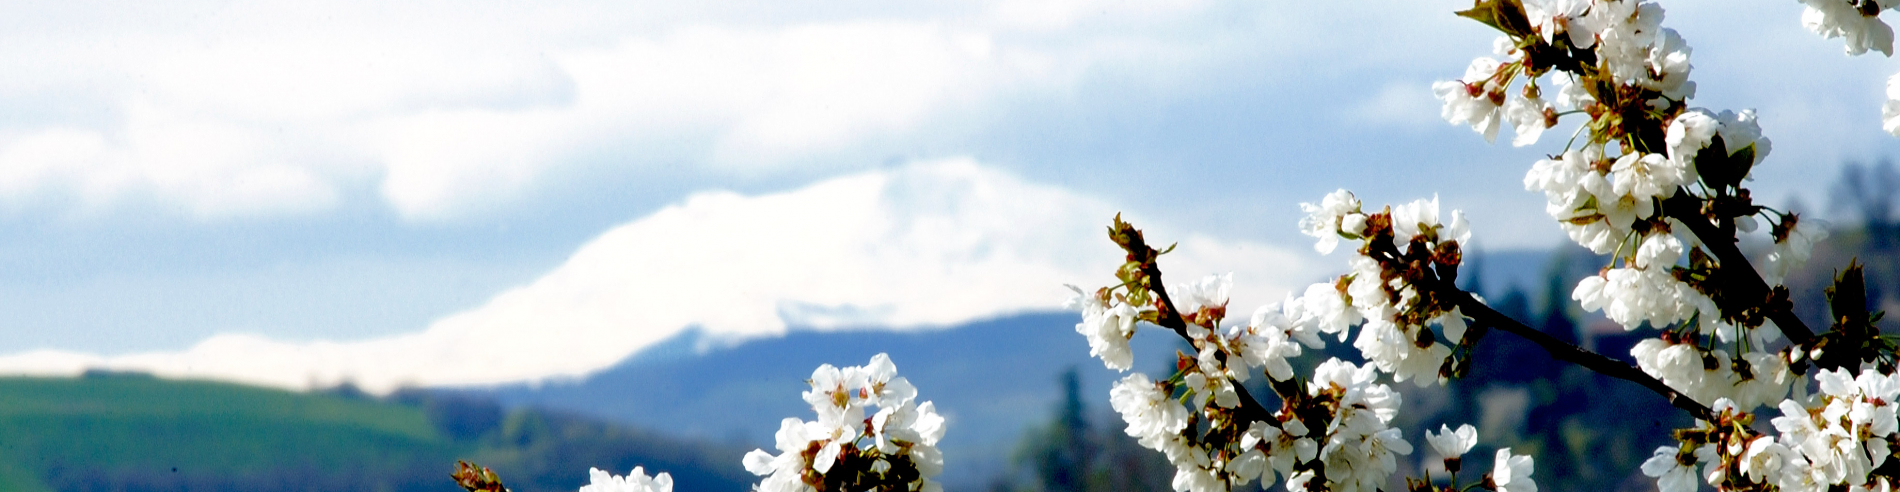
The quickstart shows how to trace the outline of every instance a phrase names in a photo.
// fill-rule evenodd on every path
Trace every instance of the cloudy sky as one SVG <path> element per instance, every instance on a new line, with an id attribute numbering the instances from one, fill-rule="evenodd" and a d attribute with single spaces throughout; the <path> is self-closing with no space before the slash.
<path id="1" fill-rule="evenodd" d="M 1002 0 L 997 1 L 681 2 L 3 2 L 0 10 L 0 201 L 0 353 L 4 368 L 118 365 L 189 374 L 272 372 L 260 381 L 292 386 L 315 377 L 448 384 L 584 374 L 690 325 L 737 336 L 764 336 L 793 327 L 934 326 L 1055 305 L 1065 282 L 1098 283 L 1115 256 L 1095 231 L 1116 210 L 1140 219 L 1157 237 L 1184 241 L 1182 275 L 1237 270 L 1247 299 L 1265 300 L 1334 269 L 1338 259 L 1316 257 L 1294 228 L 1299 204 L 1345 186 L 1374 204 L 1433 196 L 1470 214 L 1482 248 L 1545 248 L 1563 239 L 1519 181 L 1531 161 L 1562 143 L 1513 150 L 1442 122 L 1428 85 L 1460 74 L 1470 58 L 1488 53 L 1492 33 L 1452 14 L 1465 0 L 1371 2 Z M 1839 43 L 1801 30 L 1798 2 L 1667 1 L 1668 22 L 1693 44 L 1700 107 L 1758 110 L 1775 149 L 1753 187 L 1776 205 L 1796 196 L 1818 207 L 1841 162 L 1891 156 L 1900 146 L 1877 128 L 1883 80 L 1900 65 L 1881 56 L 1846 58 Z M 421 346 L 447 361 L 506 347 L 517 362 L 483 371 L 418 358 L 414 368 L 387 368 Z"/>

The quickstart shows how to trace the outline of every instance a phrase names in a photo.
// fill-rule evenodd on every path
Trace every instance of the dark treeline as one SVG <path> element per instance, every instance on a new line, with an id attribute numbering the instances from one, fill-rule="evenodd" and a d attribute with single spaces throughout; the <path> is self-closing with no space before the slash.
<path id="1" fill-rule="evenodd" d="M 1105 401 L 1099 395 L 1082 395 L 1079 372 L 1071 367 L 1058 380 L 1063 396 L 1049 419 L 1042 425 L 1026 431 L 1017 448 L 1010 470 L 990 481 L 989 492 L 1105 492 L 1170 491 L 1174 469 L 1160 453 L 1143 448 L 1123 432 L 1120 417 L 1105 408 L 1092 408 L 1088 402 Z"/>

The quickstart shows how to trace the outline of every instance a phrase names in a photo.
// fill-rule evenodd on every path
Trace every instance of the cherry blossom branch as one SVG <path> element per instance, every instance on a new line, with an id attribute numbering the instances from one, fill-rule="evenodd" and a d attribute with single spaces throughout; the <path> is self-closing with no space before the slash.
<path id="1" fill-rule="evenodd" d="M 1738 312 L 1745 310 L 1750 306 L 1736 306 L 1735 303 L 1748 303 L 1766 309 L 1765 316 L 1772 321 L 1789 340 L 1798 345 L 1807 345 L 1815 336 L 1811 329 L 1793 313 L 1791 304 L 1783 302 L 1770 302 L 1773 292 L 1738 247 L 1734 233 L 1724 234 L 1723 230 L 1710 223 L 1702 211 L 1704 202 L 1683 189 L 1678 189 L 1674 195 L 1662 202 L 1664 214 L 1687 226 L 1722 265 L 1718 271 L 1725 281 L 1720 283 L 1726 288 L 1740 291 L 1715 299 L 1724 312 Z"/>
<path id="2" fill-rule="evenodd" d="M 1693 417 L 1706 421 L 1713 421 L 1714 413 L 1707 407 L 1670 387 L 1636 367 L 1563 341 L 1530 327 L 1495 310 L 1464 291 L 1440 286 L 1440 292 L 1454 302 L 1466 316 L 1473 318 L 1478 326 L 1492 327 L 1518 336 L 1539 345 L 1554 359 L 1574 364 L 1604 375 L 1637 383 L 1663 396 L 1674 406 L 1687 412 Z"/>
<path id="3" fill-rule="evenodd" d="M 1455 287 L 1452 281 L 1456 275 L 1456 267 L 1447 267 L 1421 273 L 1420 286 L 1435 291 L 1440 298 L 1451 301 L 1465 315 L 1474 319 L 1478 327 L 1492 327 L 1511 333 L 1539 345 L 1554 359 L 1574 364 L 1604 375 L 1637 383 L 1661 395 L 1674 406 L 1701 420 L 1712 421 L 1715 415 L 1710 408 L 1696 401 L 1636 367 L 1563 341 L 1498 312 L 1466 292 Z M 1371 241 L 1370 253 L 1383 261 L 1400 261 L 1399 252 L 1390 241 Z"/>
<path id="4" fill-rule="evenodd" d="M 1174 332 L 1183 339 L 1193 343 L 1193 337 L 1186 331 L 1186 321 L 1179 313 L 1165 287 L 1160 269 L 1154 260 L 1159 253 L 1150 248 L 1138 236 L 1127 245 L 1131 251 L 1140 251 L 1140 257 L 1145 259 L 1141 264 L 1142 273 L 1149 279 L 1149 289 L 1156 297 L 1155 306 L 1159 312 L 1155 323 Z M 1251 394 L 1244 385 L 1235 384 L 1234 388 L 1239 397 L 1240 403 L 1234 414 L 1242 423 L 1262 422 L 1277 423 L 1271 412 L 1261 405 Z M 1225 352 L 1216 355 L 1223 363 L 1227 362 Z"/>

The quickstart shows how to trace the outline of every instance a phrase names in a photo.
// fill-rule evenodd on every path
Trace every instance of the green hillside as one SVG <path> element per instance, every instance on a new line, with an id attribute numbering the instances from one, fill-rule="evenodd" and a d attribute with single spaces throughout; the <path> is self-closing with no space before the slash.
<path id="1" fill-rule="evenodd" d="M 474 459 L 499 471 L 518 491 L 573 490 L 584 483 L 590 465 L 624 472 L 637 464 L 674 472 L 677 478 L 703 485 L 692 490 L 745 490 L 746 478 L 738 465 L 739 450 L 676 440 L 580 418 L 537 411 L 519 411 L 506 415 L 491 402 L 427 393 L 410 393 L 385 401 L 345 392 L 306 394 L 219 383 L 171 381 L 136 375 L 107 375 L 78 378 L 0 378 L 0 490 L 39 491 L 171 491 L 268 490 L 459 491 L 447 477 L 456 459 Z"/>

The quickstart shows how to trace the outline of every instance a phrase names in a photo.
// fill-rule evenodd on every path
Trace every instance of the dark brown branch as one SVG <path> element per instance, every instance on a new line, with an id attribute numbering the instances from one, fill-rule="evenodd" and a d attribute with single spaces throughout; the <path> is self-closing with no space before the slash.
<path id="1" fill-rule="evenodd" d="M 1149 289 L 1155 296 L 1155 305 L 1158 311 L 1157 324 L 1172 331 L 1191 344 L 1195 341 L 1186 331 L 1186 322 L 1176 308 L 1162 280 L 1161 271 L 1153 260 L 1142 264 L 1142 270 L 1149 280 Z M 1234 414 L 1244 424 L 1255 422 L 1267 422 L 1277 425 L 1277 419 L 1253 397 L 1244 385 L 1234 384 L 1240 403 Z M 1226 354 L 1221 352 L 1218 356 L 1225 362 Z M 1155 258 L 1151 249 L 1147 258 Z M 1139 246 L 1146 248 L 1145 244 Z"/>
<path id="2" fill-rule="evenodd" d="M 1708 221 L 1702 213 L 1702 201 L 1680 187 L 1675 195 L 1663 201 L 1663 213 L 1686 225 L 1720 262 L 1719 275 L 1723 276 L 1719 285 L 1741 291 L 1717 300 L 1732 303 L 1753 301 L 1764 303 L 1770 298 L 1771 290 L 1738 247 L 1733 232 L 1726 234 Z M 1798 345 L 1807 345 L 1814 337 L 1813 331 L 1786 306 L 1772 307 L 1766 314 L 1790 341 Z M 1747 306 L 1732 306 L 1720 306 L 1725 313 L 1743 311 Z"/>
<path id="3" fill-rule="evenodd" d="M 1448 288 L 1441 290 L 1441 295 L 1449 296 L 1466 316 L 1473 317 L 1478 325 L 1491 327 L 1516 335 L 1539 345 L 1554 359 L 1571 363 L 1604 375 L 1634 382 L 1663 396 L 1674 406 L 1687 412 L 1693 417 L 1706 421 L 1714 421 L 1712 410 L 1670 387 L 1636 367 L 1562 341 L 1500 313 L 1461 290 Z"/>

